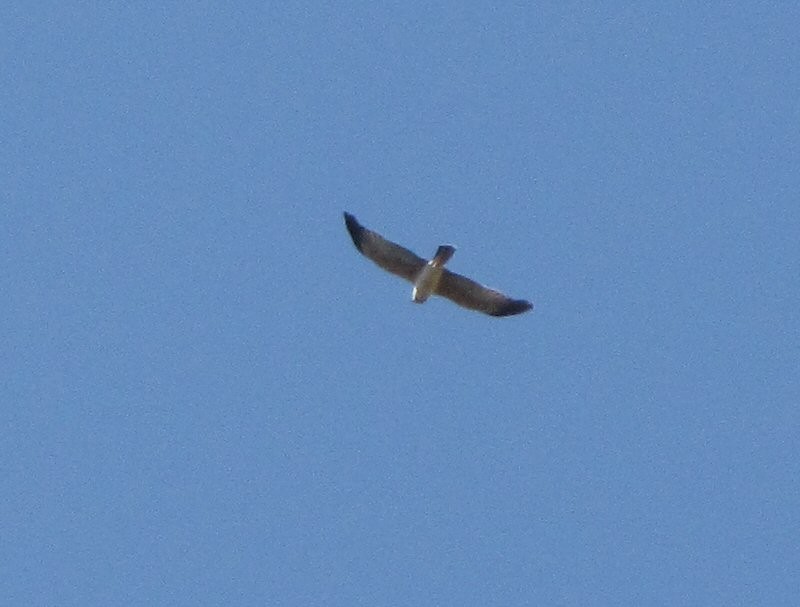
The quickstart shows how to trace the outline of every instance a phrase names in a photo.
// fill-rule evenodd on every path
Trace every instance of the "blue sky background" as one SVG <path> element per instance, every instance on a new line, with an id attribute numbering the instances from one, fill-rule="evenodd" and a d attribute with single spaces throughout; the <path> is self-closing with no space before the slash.
<path id="1" fill-rule="evenodd" d="M 789 3 L 616 4 L 324 3 L 249 4 L 7 3 L 0 10 L 0 192 L 0 369 L 0 603 L 11 605 L 795 605 L 800 591 L 800 317 L 800 37 L 800 11 Z M 485 317 L 440 300 L 411 305 L 409 286 L 358 256 L 343 226 L 342 211 L 426 256 L 445 241 L 460 247 L 450 267 L 536 304 L 532 314 L 503 319 Z"/>

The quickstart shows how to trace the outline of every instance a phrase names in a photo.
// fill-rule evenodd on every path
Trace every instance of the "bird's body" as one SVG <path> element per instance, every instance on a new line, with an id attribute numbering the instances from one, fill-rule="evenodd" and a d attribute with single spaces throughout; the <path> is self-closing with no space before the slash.
<path id="1" fill-rule="evenodd" d="M 419 272 L 414 281 L 414 286 L 412 292 L 412 300 L 416 303 L 423 303 L 428 299 L 430 295 L 436 291 L 444 271 L 444 264 L 454 255 L 456 248 L 450 245 L 441 245 L 437 251 L 436 255 L 426 264 L 422 268 Z"/>
<path id="2" fill-rule="evenodd" d="M 461 306 L 495 316 L 505 316 L 518 314 L 531 309 L 533 304 L 525 300 L 511 299 L 499 292 L 488 288 L 470 279 L 447 270 L 444 266 L 453 255 L 456 249 L 450 245 L 441 245 L 432 259 L 428 262 L 411 251 L 384 238 L 379 234 L 361 226 L 354 216 L 344 212 L 346 226 L 357 249 L 363 254 L 384 269 L 414 283 L 411 300 L 419 304 L 425 302 L 431 294 L 436 294 L 447 298 Z"/>

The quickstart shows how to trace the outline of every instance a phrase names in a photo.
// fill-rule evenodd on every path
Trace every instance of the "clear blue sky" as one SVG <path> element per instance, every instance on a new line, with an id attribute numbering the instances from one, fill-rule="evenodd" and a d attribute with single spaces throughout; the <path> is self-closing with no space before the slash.
<path id="1" fill-rule="evenodd" d="M 494 8 L 466 3 L 306 3 L 243 3 L 223 10 L 216 2 L 163 7 L 147 3 L 7 3 L 0 10 L 1 191 L 0 392 L 0 602 L 4 605 L 454 605 L 796 605 L 800 591 L 800 73 L 799 10 L 789 3 L 739 2 L 726 7 L 562 3 Z M 410 302 L 410 285 L 380 271 L 355 251 L 342 223 L 343 211 L 426 256 L 444 241 L 459 246 L 450 267 L 536 304 L 533 313 L 505 319 L 487 318 L 438 299 L 419 307 Z"/>

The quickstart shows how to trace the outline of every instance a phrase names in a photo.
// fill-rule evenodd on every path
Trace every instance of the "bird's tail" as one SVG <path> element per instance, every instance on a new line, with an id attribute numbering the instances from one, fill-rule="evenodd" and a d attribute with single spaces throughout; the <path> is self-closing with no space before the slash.
<path id="1" fill-rule="evenodd" d="M 440 245 L 437 250 L 436 254 L 431 261 L 431 265 L 438 267 L 444 266 L 447 261 L 453 256 L 456 250 L 455 246 L 449 245 Z"/>

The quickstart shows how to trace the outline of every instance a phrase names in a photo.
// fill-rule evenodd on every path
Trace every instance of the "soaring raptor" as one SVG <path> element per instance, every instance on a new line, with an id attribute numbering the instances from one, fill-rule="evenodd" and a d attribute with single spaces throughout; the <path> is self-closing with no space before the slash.
<path id="1" fill-rule="evenodd" d="M 419 257 L 411 251 L 386 239 L 379 234 L 362 226 L 353 215 L 344 212 L 346 226 L 357 249 L 380 267 L 413 283 L 412 300 L 417 303 L 424 303 L 432 293 L 449 299 L 460 306 L 495 316 L 506 316 L 518 314 L 530 310 L 533 304 L 525 300 L 512 299 L 497 291 L 488 288 L 472 280 L 444 268 L 445 263 L 452 257 L 456 249 L 450 245 L 441 245 L 432 259 L 428 261 Z"/>

